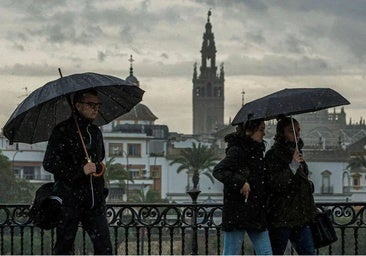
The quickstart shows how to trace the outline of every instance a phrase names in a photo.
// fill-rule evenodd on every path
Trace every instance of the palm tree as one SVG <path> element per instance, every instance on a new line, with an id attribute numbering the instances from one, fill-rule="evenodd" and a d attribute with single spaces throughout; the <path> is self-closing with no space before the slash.
<path id="1" fill-rule="evenodd" d="M 132 195 L 130 201 L 136 203 L 166 203 L 167 201 L 166 199 L 162 199 L 158 191 L 154 189 L 150 189 L 145 193 L 144 189 L 142 187 L 141 189 L 136 191 L 133 196 Z"/>
<path id="2" fill-rule="evenodd" d="M 205 145 L 202 145 L 200 142 L 197 147 L 196 143 L 192 143 L 192 148 L 189 148 L 182 150 L 181 156 L 180 156 L 171 162 L 170 165 L 176 164 L 180 164 L 177 170 L 177 174 L 186 169 L 188 175 L 192 173 L 193 190 L 197 190 L 199 182 L 200 175 L 204 175 L 208 177 L 212 183 L 214 183 L 214 179 L 212 175 L 212 169 L 216 164 L 217 160 L 219 160 L 219 157 L 214 150 Z"/>
<path id="3" fill-rule="evenodd" d="M 124 188 L 126 184 L 126 180 L 130 181 L 134 183 L 130 172 L 124 168 L 122 164 L 120 163 L 114 163 L 115 159 L 116 158 L 112 157 L 110 159 L 106 161 L 106 171 L 105 178 L 108 184 L 109 189 L 112 182 L 110 181 L 115 180 L 119 181 L 119 186 L 120 188 Z"/>

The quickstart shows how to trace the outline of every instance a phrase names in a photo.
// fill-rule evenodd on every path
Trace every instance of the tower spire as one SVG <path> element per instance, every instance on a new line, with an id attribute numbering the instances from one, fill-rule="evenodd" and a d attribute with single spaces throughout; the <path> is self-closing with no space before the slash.
<path id="1" fill-rule="evenodd" d="M 203 35 L 203 40 L 201 50 L 201 65 L 200 70 L 203 77 L 208 77 L 212 74 L 211 73 L 215 75 L 216 76 L 217 67 L 216 66 L 216 48 L 215 44 L 214 35 L 212 32 L 212 24 L 210 23 L 211 9 L 208 12 L 207 18 L 207 22 L 205 26 L 205 31 Z"/>

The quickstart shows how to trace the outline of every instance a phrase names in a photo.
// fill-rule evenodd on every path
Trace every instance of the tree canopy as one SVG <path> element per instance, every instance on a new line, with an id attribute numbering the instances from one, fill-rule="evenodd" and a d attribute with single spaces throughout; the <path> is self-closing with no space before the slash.
<path id="1" fill-rule="evenodd" d="M 133 180 L 131 174 L 125 169 L 121 163 L 114 163 L 116 158 L 112 157 L 106 162 L 106 171 L 105 178 L 108 183 L 109 187 L 112 180 L 117 180 L 119 183 L 122 189 L 125 185 L 127 180 L 131 181 L 133 184 Z"/>
<path id="2" fill-rule="evenodd" d="M 33 185 L 27 180 L 23 179 L 17 179 L 14 174 L 14 172 L 11 167 L 11 163 L 7 157 L 0 152 L 0 203 L 32 203 L 33 198 L 35 190 Z"/>
<path id="3" fill-rule="evenodd" d="M 358 168 L 362 168 L 362 167 L 366 168 L 366 159 L 365 155 L 361 154 L 359 154 L 355 156 L 350 158 L 347 168 L 353 170 Z"/>

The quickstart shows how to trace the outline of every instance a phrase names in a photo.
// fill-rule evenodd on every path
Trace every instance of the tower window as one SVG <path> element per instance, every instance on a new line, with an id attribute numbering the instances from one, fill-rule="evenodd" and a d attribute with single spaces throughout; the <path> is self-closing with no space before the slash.
<path id="1" fill-rule="evenodd" d="M 210 68 L 211 66 L 210 57 L 207 57 L 206 61 L 207 59 L 207 67 Z"/>

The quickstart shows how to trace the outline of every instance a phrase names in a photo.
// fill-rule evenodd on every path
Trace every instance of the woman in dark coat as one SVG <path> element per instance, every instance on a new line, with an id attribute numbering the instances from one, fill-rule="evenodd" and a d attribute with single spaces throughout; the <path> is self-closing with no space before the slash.
<path id="1" fill-rule="evenodd" d="M 248 121 L 245 125 L 241 124 L 237 126 L 237 132 L 230 134 L 225 137 L 227 144 L 226 155 L 224 159 L 216 165 L 213 171 L 213 176 L 218 180 L 224 184 L 224 202 L 222 220 L 222 228 L 224 232 L 224 247 L 223 254 L 228 255 L 241 254 L 241 248 L 245 232 L 247 232 L 252 242 L 257 255 L 270 255 L 272 252 L 268 232 L 266 229 L 266 216 L 267 198 L 265 188 L 264 153 L 265 147 L 263 141 L 265 126 L 263 119 L 262 120 Z"/>
<path id="2" fill-rule="evenodd" d="M 285 251 L 288 240 L 290 240 L 298 254 L 303 255 L 315 254 L 315 251 L 310 228 L 308 224 L 313 219 L 317 212 L 313 197 L 313 186 L 312 182 L 308 180 L 308 167 L 302 155 L 303 142 L 300 138 L 300 127 L 297 121 L 293 118 L 293 124 L 290 117 L 284 117 L 278 121 L 276 130 L 275 143 L 267 153 L 265 158 L 266 166 L 266 171 L 268 172 L 270 189 L 269 196 L 268 218 L 269 232 L 274 255 L 283 255 Z M 298 143 L 298 149 L 296 149 L 295 138 Z"/>

